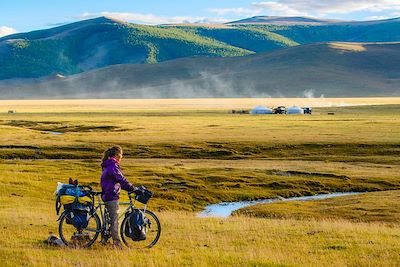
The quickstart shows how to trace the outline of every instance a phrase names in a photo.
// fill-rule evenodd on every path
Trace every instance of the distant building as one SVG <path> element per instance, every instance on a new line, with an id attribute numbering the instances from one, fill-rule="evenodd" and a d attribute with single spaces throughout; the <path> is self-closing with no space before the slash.
<path id="1" fill-rule="evenodd" d="M 251 111 L 251 114 L 255 115 L 272 114 L 273 114 L 273 110 L 264 106 L 258 106 L 254 107 Z"/>
<path id="2" fill-rule="evenodd" d="M 301 108 L 297 106 L 291 106 L 293 107 L 289 107 L 287 110 L 287 114 L 304 114 L 304 110 Z"/>

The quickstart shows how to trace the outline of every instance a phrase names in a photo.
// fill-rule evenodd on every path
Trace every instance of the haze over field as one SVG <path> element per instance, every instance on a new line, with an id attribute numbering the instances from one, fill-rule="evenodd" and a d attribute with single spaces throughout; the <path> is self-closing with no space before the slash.
<path id="1" fill-rule="evenodd" d="M 198 99 L 105 99 L 101 100 L 95 99 L 67 100 L 0 100 L 0 112 L 6 113 L 9 110 L 15 110 L 19 113 L 44 113 L 48 112 L 55 113 L 91 112 L 118 111 L 123 112 L 138 111 L 153 112 L 162 111 L 167 112 L 196 110 L 226 112 L 232 109 L 250 109 L 258 105 L 264 105 L 272 107 L 281 105 L 290 106 L 298 105 L 300 106 L 323 107 L 341 107 L 371 105 L 375 106 L 388 105 L 400 105 L 400 97 L 358 98 L 316 98 L 310 95 L 306 98 L 250 98 L 246 99 L 240 98 L 226 98 L 222 99 L 218 98 Z"/>

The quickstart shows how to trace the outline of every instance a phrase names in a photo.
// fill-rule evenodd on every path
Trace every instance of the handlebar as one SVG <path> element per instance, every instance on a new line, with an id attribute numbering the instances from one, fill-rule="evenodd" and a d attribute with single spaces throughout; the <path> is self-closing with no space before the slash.
<path id="1" fill-rule="evenodd" d="M 148 190 L 143 186 L 139 186 L 141 187 L 135 187 L 133 191 L 128 191 L 128 196 L 136 195 L 141 194 L 146 190 Z M 89 192 L 89 194 L 94 196 L 103 194 L 102 193 L 102 191 L 94 191 L 92 188 L 92 187 L 85 185 L 80 185 L 78 186 L 84 189 Z"/>

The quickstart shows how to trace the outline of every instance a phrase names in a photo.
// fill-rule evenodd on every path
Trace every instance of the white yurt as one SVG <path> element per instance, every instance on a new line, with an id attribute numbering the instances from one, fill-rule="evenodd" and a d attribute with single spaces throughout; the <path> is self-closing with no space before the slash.
<path id="1" fill-rule="evenodd" d="M 266 114 L 273 114 L 273 113 L 272 109 L 268 108 L 264 106 L 258 106 L 254 107 L 251 111 L 251 114 L 255 115 Z"/>
<path id="2" fill-rule="evenodd" d="M 301 108 L 297 106 L 291 106 L 293 107 L 289 107 L 287 110 L 287 114 L 304 114 L 304 110 Z"/>

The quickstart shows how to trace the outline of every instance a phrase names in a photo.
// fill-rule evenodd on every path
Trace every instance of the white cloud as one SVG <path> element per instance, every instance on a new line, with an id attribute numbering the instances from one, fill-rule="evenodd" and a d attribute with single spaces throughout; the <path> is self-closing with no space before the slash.
<path id="1" fill-rule="evenodd" d="M 304 15 L 323 16 L 329 14 L 348 14 L 354 12 L 384 12 L 400 10 L 400 1 L 396 0 L 283 0 L 279 1 L 253 2 L 252 5 L 255 8 L 262 9 L 270 13 L 278 15 Z"/>
<path id="2" fill-rule="evenodd" d="M 194 23 L 201 24 L 221 24 L 229 22 L 230 20 L 222 18 L 205 18 L 200 20 L 194 21 Z"/>
<path id="3" fill-rule="evenodd" d="M 390 14 L 392 18 L 393 17 L 400 17 L 400 11 L 396 12 L 394 12 Z"/>
<path id="4" fill-rule="evenodd" d="M 370 21 L 375 20 L 384 20 L 389 18 L 391 17 L 385 16 L 368 16 L 370 17 L 366 17 L 365 20 L 372 20 Z"/>
<path id="5" fill-rule="evenodd" d="M 77 17 L 79 19 L 86 19 L 98 17 L 105 16 L 124 21 L 148 24 L 152 25 L 163 24 L 170 24 L 191 23 L 216 23 L 227 22 L 227 20 L 220 18 L 209 18 L 199 17 L 183 16 L 167 17 L 159 16 L 152 14 L 132 13 L 110 12 L 106 12 L 94 13 L 90 13 L 86 12 Z"/>
<path id="6" fill-rule="evenodd" d="M 246 8 L 211 8 L 207 9 L 208 12 L 218 14 L 216 15 L 223 16 L 228 14 L 232 14 L 240 16 L 254 16 L 259 15 L 262 11 L 262 9 Z"/>
<path id="7" fill-rule="evenodd" d="M 269 1 L 271 2 L 258 2 L 252 3 L 252 6 L 259 9 L 267 11 L 271 15 L 290 16 L 305 15 L 309 14 L 307 12 L 303 12 L 291 7 L 288 5 L 284 3 Z"/>
<path id="8" fill-rule="evenodd" d="M 338 16 L 359 12 L 364 13 L 366 17 L 389 17 L 392 15 L 400 13 L 400 0 L 267 0 L 265 1 L 258 1 L 252 2 L 250 6 L 246 7 L 226 8 L 211 8 L 206 11 L 223 16 L 229 15 L 244 16 L 266 15 L 275 16 L 313 16 L 315 17 Z"/>
<path id="9" fill-rule="evenodd" d="M 0 37 L 16 33 L 17 31 L 15 29 L 5 26 L 0 26 Z"/>

